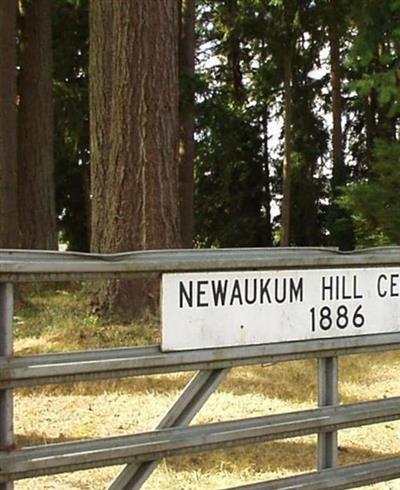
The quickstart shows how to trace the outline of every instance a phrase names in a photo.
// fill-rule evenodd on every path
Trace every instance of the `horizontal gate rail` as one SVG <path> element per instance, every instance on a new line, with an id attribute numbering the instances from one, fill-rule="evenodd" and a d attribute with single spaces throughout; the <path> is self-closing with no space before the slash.
<path id="1" fill-rule="evenodd" d="M 303 474 L 281 479 L 235 487 L 225 490 L 323 490 L 343 490 L 395 479 L 400 477 L 400 456 L 387 458 L 372 462 L 350 465 L 342 467 L 324 470 L 318 473 L 314 472 Z"/>
<path id="2" fill-rule="evenodd" d="M 390 399 L 331 407 L 225 422 L 215 423 L 189 427 L 166 429 L 133 435 L 86 441 L 53 444 L 22 449 L 9 453 L 0 453 L 0 482 L 19 479 L 124 463 L 150 461 L 173 455 L 223 448 L 252 443 L 312 434 L 316 432 L 329 431 L 399 419 L 400 415 L 400 396 Z"/>
<path id="3" fill-rule="evenodd" d="M 163 457 L 318 433 L 318 471 L 288 478 L 239 487 L 251 489 L 345 489 L 400 477 L 400 456 L 368 463 L 336 468 L 337 447 L 336 432 L 341 429 L 400 419 L 400 397 L 347 405 L 337 405 L 337 356 L 400 349 L 400 332 L 318 339 L 267 344 L 172 352 L 162 352 L 159 346 L 135 347 L 17 357 L 12 353 L 12 283 L 130 278 L 139 275 L 159 275 L 166 272 L 236 271 L 362 268 L 400 267 L 400 247 L 383 247 L 352 252 L 323 248 L 294 248 L 142 251 L 116 254 L 93 254 L 38 251 L 0 250 L 0 282 L 3 293 L 0 298 L 0 325 L 2 345 L 0 355 L 0 415 L 2 423 L 0 457 L 0 490 L 13 490 L 13 480 L 125 463 L 126 467 L 109 487 L 116 490 L 138 489 Z M 177 372 L 199 371 L 154 432 L 15 449 L 12 425 L 13 388 Z M 229 367 L 269 363 L 309 358 L 319 359 L 319 407 L 311 410 L 188 427 L 187 425 L 222 380 Z"/>
<path id="4" fill-rule="evenodd" d="M 342 252 L 335 249 L 292 247 L 285 249 L 269 248 L 233 249 L 141 251 L 115 254 L 91 254 L 64 252 L 18 251 L 0 250 L 0 282 L 61 281 L 120 278 L 136 274 L 195 271 L 277 269 L 351 267 L 385 265 L 399 265 L 400 247 L 381 247 L 352 252 Z"/>
<path id="5" fill-rule="evenodd" d="M 83 352 L 31 356 L 0 359 L 0 388 L 62 383 L 96 379 L 108 379 L 134 376 L 209 369 L 219 369 L 237 366 L 320 357 L 327 357 L 375 351 L 400 349 L 400 332 L 391 334 L 369 335 L 328 339 L 257 345 L 242 347 L 232 347 L 175 352 L 162 352 L 158 346 L 112 349 L 105 349 Z"/>

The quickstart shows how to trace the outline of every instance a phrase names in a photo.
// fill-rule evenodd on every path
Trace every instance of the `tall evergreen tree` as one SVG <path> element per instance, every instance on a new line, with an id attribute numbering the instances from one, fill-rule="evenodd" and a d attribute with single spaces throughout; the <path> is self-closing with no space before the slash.
<path id="1" fill-rule="evenodd" d="M 281 15 L 283 19 L 283 33 L 286 46 L 282 51 L 283 61 L 283 83 L 284 115 L 284 153 L 282 173 L 282 194 L 281 217 L 281 246 L 286 246 L 290 245 L 290 226 L 291 218 L 290 214 L 291 204 L 292 170 L 292 144 L 293 134 L 292 130 L 293 118 L 293 91 L 292 87 L 293 81 L 293 59 L 296 42 L 293 26 L 296 14 L 296 7 L 295 3 L 289 0 L 283 0 L 281 7 L 283 11 Z"/>
<path id="2" fill-rule="evenodd" d="M 270 243 L 268 205 L 266 201 L 267 191 L 265 185 L 265 146 L 260 131 L 260 111 L 255 105 L 247 80 L 251 75 L 251 58 L 248 53 L 248 45 L 251 35 L 247 31 L 246 21 L 247 4 L 241 1 L 225 2 L 203 2 L 199 21 L 201 44 L 210 55 L 211 67 L 201 67 L 199 71 L 201 81 L 199 94 L 200 102 L 197 107 L 197 149 L 195 179 L 196 187 L 195 191 L 196 237 L 198 244 L 204 246 L 261 246 Z"/>
<path id="3" fill-rule="evenodd" d="M 147 249 L 175 248 L 180 246 L 178 183 L 179 106 L 178 52 L 179 4 L 168 0 L 154 0 L 143 2 L 118 0 L 113 3 L 111 60 L 107 69 L 102 60 L 92 59 L 105 54 L 91 49 L 90 75 L 94 81 L 111 75 L 112 93 L 109 126 L 97 122 L 104 117 L 102 113 L 106 93 L 97 91 L 91 98 L 91 111 L 92 129 L 103 127 L 105 131 L 103 137 L 107 142 L 108 159 L 101 158 L 97 150 L 92 156 L 92 235 L 99 252 L 118 252 Z M 119 281 L 111 284 L 96 297 L 100 309 L 107 312 L 118 312 L 125 315 L 140 314 L 145 306 L 158 301 L 155 282 Z M 103 25 L 91 22 L 91 39 L 99 38 L 107 31 Z M 107 39 L 98 39 L 93 46 L 110 42 L 107 35 Z"/>
<path id="4" fill-rule="evenodd" d="M 195 28 L 196 6 L 195 0 L 181 0 L 179 57 L 180 73 L 180 140 L 179 163 L 180 167 L 179 176 L 180 189 L 179 193 L 180 203 L 180 216 L 182 235 L 182 245 L 187 248 L 193 247 L 194 221 L 194 179 L 193 172 L 195 153 L 194 128 L 195 90 L 195 59 L 196 41 Z"/>
<path id="5" fill-rule="evenodd" d="M 293 108 L 292 177 L 292 189 L 291 218 L 290 232 L 292 243 L 301 246 L 312 246 L 325 244 L 324 228 L 326 217 L 326 207 L 323 203 L 327 197 L 327 179 L 325 175 L 325 168 L 328 158 L 328 134 L 323 93 L 327 90 L 328 77 L 324 76 L 315 78 L 309 74 L 321 65 L 321 53 L 325 45 L 325 36 L 320 23 L 320 6 L 312 2 L 299 3 L 298 24 L 299 33 L 294 57 L 293 94 Z"/>
<path id="6" fill-rule="evenodd" d="M 385 4 L 385 8 L 374 2 L 355 2 L 354 7 L 353 21 L 358 31 L 350 53 L 349 62 L 353 77 L 352 88 L 356 90 L 358 101 L 363 101 L 366 108 L 364 120 L 360 123 L 361 131 L 365 132 L 367 163 L 361 180 L 348 187 L 340 202 L 352 213 L 356 229 L 358 244 L 365 245 L 400 243 L 399 222 L 398 189 L 400 185 L 399 163 L 400 143 L 398 132 L 400 117 L 400 95 L 398 70 L 400 65 L 400 34 L 398 28 L 400 17 L 400 6 L 397 1 L 391 0 Z"/>
<path id="7" fill-rule="evenodd" d="M 105 251 L 105 244 L 107 239 L 108 231 L 103 222 L 102 208 L 106 205 L 106 198 L 111 199 L 111 193 L 106 184 L 110 174 L 114 171 L 110 164 L 110 157 L 112 138 L 111 117 L 112 99 L 113 95 L 112 91 L 113 27 L 113 14 L 114 8 L 108 0 L 90 0 L 90 54 L 89 58 L 90 110 L 90 143 L 91 165 L 91 188 L 92 204 L 91 227 L 92 231 L 90 249 L 94 252 L 100 252 Z"/>
<path id="8" fill-rule="evenodd" d="M 50 0 L 20 0 L 20 23 L 21 27 L 19 45 L 20 53 L 18 83 L 19 106 L 18 111 L 18 192 L 20 242 L 23 249 L 58 249 L 56 225 L 53 144 L 53 119 L 51 7 Z"/>
<path id="9" fill-rule="evenodd" d="M 16 86 L 16 4 L 15 0 L 2 0 L 0 4 L 0 121 L 0 248 L 18 248 L 18 218 L 17 195 L 17 152 L 16 139 L 17 125 L 16 102 L 17 93 Z"/>
<path id="10" fill-rule="evenodd" d="M 354 236 L 350 213 L 338 204 L 338 200 L 344 187 L 348 183 L 349 173 L 345 163 L 344 144 L 342 125 L 344 106 L 344 101 L 342 93 L 343 71 L 342 47 L 346 25 L 343 19 L 347 19 L 348 14 L 345 3 L 340 0 L 329 0 L 327 7 L 327 25 L 330 60 L 331 102 L 332 124 L 332 168 L 331 191 L 331 202 L 328 220 L 328 226 L 330 233 L 330 243 L 344 250 L 354 248 Z"/>

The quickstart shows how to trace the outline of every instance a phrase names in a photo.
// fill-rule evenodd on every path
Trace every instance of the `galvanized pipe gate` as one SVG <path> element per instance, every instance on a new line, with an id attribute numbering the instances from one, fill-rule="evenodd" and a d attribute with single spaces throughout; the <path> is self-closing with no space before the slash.
<path id="1" fill-rule="evenodd" d="M 400 332 L 232 347 L 163 353 L 158 346 L 114 349 L 20 357 L 13 357 L 12 323 L 13 311 L 13 283 L 26 282 L 104 279 L 130 277 L 136 274 L 158 274 L 168 272 L 283 270 L 327 268 L 400 267 L 400 248 L 390 247 L 350 253 L 327 249 L 252 249 L 139 252 L 111 255 L 18 251 L 0 251 L 0 490 L 11 490 L 15 480 L 70 471 L 121 464 L 127 465 L 109 488 L 115 490 L 140 488 L 163 457 L 318 433 L 318 471 L 278 480 L 238 487 L 253 489 L 346 489 L 400 477 L 400 456 L 349 466 L 337 467 L 337 431 L 341 429 L 400 419 L 400 397 L 345 405 L 338 405 L 338 356 L 356 353 L 400 349 Z M 153 432 L 93 440 L 22 448 L 14 446 L 12 390 L 17 387 L 126 377 L 181 371 L 199 371 Z M 318 409 L 188 427 L 190 422 L 222 380 L 230 367 L 300 359 L 318 358 Z"/>

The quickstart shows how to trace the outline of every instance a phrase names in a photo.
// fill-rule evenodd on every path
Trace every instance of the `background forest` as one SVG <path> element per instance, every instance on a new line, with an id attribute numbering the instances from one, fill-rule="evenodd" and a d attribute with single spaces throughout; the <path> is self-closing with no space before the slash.
<path id="1" fill-rule="evenodd" d="M 399 133 L 400 69 L 400 0 L 169 0 L 129 1 L 117 0 L 20 0 L 2 0 L 0 7 L 0 247 L 55 249 L 60 241 L 77 251 L 114 252 L 147 248 L 206 247 L 248 247 L 286 245 L 309 246 L 337 246 L 343 249 L 400 242 L 400 150 Z"/>
<path id="2" fill-rule="evenodd" d="M 139 250 L 226 247 L 328 246 L 345 250 L 400 242 L 400 0 L 0 0 L 0 249 L 60 249 L 107 254 Z M 3 407 L 3 448 L 15 449 L 10 419 L 14 419 L 17 448 L 63 442 L 147 432 L 159 422 L 188 423 L 188 413 L 216 388 L 219 379 L 228 374 L 194 424 L 237 420 L 240 433 L 245 418 L 277 416 L 297 412 L 310 425 L 321 417 L 302 412 L 339 399 L 345 410 L 336 420 L 344 420 L 338 439 L 338 464 L 347 472 L 342 480 L 398 476 L 399 420 L 395 420 L 400 386 L 398 352 L 374 353 L 375 349 L 398 348 L 397 334 L 386 333 L 383 340 L 354 340 L 336 352 L 330 339 L 324 352 L 319 340 L 304 354 L 299 346 L 286 357 L 285 350 L 248 351 L 237 347 L 234 354 L 179 355 L 171 369 L 205 368 L 171 411 L 161 419 L 190 378 L 185 372 L 167 373 L 167 354 L 156 354 L 160 340 L 158 305 L 160 277 L 119 274 L 119 279 L 69 283 L 16 285 L 16 308 L 13 316 L 11 283 L 2 287 L 3 376 L 0 396 Z M 324 444 L 335 460 L 336 430 L 317 441 L 316 434 L 204 454 L 186 454 L 162 463 L 149 488 L 212 489 L 275 478 L 316 470 L 315 460 Z M 104 488 L 121 470 L 114 468 L 21 481 L 21 489 Z M 51 374 L 68 382 L 68 386 L 26 388 L 30 382 L 44 383 Z M 44 465 L 39 457 L 25 464 L 19 451 L 10 471 Z M 347 469 L 342 466 L 376 460 L 378 472 L 359 467 Z M 117 380 L 117 375 L 145 374 L 153 361 L 155 375 Z M 336 323 L 340 330 L 349 318 L 338 305 Z M 33 254 L 12 263 L 22 274 Z M 391 274 L 391 296 L 396 296 L 398 274 Z M 309 356 L 339 356 L 319 358 L 319 393 L 316 362 Z M 352 345 L 360 345 L 365 355 L 353 355 Z M 371 399 L 373 411 L 356 405 Z M 50 270 L 59 264 L 46 252 Z M 343 413 L 356 414 L 355 428 Z M 303 356 L 308 358 L 291 362 L 271 362 Z M 190 357 L 200 364 L 177 365 Z M 57 453 L 48 464 L 56 471 Z M 109 354 L 92 349 L 118 348 Z M 87 382 L 72 383 L 82 373 Z M 91 452 L 82 453 L 86 465 Z M 358 428 L 363 421 L 377 423 Z"/>

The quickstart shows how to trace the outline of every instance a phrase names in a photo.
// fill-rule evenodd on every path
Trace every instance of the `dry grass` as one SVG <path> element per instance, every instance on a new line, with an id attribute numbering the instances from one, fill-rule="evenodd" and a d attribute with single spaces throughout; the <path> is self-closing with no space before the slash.
<path id="1" fill-rule="evenodd" d="M 151 429 L 172 403 L 190 377 L 190 373 L 143 377 L 121 380 L 16 390 L 15 414 L 18 442 L 20 446 L 132 433 Z M 67 288 L 59 285 L 55 288 L 41 288 L 23 292 L 15 320 L 17 354 L 62 351 L 126 345 L 140 345 L 158 342 L 157 321 L 130 324 L 108 324 L 90 313 L 85 293 L 77 286 Z M 182 457 L 176 457 L 162 462 L 146 485 L 145 489 L 218 489 L 300 473 L 315 469 L 316 437 L 312 436 Z M 314 407 L 316 403 L 316 369 L 314 360 L 233 369 L 217 391 L 209 400 L 193 423 L 201 423 L 278 413 Z M 340 400 L 344 403 L 399 395 L 400 390 L 400 355 L 396 353 L 379 354 L 347 357 L 340 361 Z M 349 464 L 396 454 L 400 452 L 400 424 L 393 422 L 339 432 L 339 464 Z M 121 468 L 113 467 L 20 481 L 16 485 L 16 490 L 47 489 L 104 489 Z M 368 487 L 375 489 L 400 489 L 400 480 Z"/>

